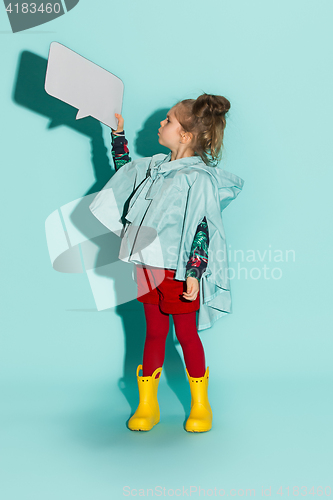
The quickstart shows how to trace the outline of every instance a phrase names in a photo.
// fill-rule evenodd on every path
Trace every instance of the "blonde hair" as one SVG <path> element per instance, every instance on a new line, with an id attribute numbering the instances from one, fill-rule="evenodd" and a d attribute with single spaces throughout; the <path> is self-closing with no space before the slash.
<path id="1" fill-rule="evenodd" d="M 196 99 L 188 99 L 178 102 L 175 107 L 175 115 L 185 132 L 193 133 L 193 143 L 192 147 L 195 153 L 201 157 L 205 164 L 212 166 L 216 166 L 221 158 L 221 152 L 223 145 L 224 130 L 226 125 L 226 120 L 225 116 L 230 108 L 230 104 L 229 100 L 222 96 L 212 95 L 204 93 Z"/>

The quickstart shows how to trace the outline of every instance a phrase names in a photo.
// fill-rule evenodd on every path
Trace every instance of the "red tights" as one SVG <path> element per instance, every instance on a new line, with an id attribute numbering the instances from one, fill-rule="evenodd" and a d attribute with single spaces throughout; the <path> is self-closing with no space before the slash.
<path id="1" fill-rule="evenodd" d="M 146 319 L 147 329 L 143 357 L 143 376 L 151 376 L 154 371 L 163 365 L 165 354 L 165 344 L 169 328 L 169 314 L 163 313 L 157 304 L 144 303 L 144 308 Z M 205 373 L 205 358 L 204 351 L 196 326 L 196 311 L 188 313 L 173 314 L 176 335 L 182 347 L 186 367 L 191 377 L 196 378 L 203 377 Z"/>

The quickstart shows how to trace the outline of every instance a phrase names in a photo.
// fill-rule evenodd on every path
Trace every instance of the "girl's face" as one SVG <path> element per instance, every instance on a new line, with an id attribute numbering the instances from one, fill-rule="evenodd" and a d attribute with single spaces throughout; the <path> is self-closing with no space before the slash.
<path id="1" fill-rule="evenodd" d="M 182 127 L 176 118 L 174 111 L 174 106 L 168 113 L 166 119 L 160 122 L 161 127 L 158 132 L 159 139 L 159 143 L 173 151 L 178 149 L 181 137 L 181 132 L 183 131 Z"/>

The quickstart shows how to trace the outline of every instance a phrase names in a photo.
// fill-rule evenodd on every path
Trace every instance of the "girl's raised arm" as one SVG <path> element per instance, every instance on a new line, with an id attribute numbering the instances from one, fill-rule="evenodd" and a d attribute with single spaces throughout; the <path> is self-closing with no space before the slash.
<path id="1" fill-rule="evenodd" d="M 125 137 L 124 128 L 124 121 L 123 117 L 119 114 L 114 114 L 118 120 L 118 125 L 117 130 L 112 130 L 111 134 L 112 148 L 112 155 L 116 171 L 122 166 L 131 161 L 131 157 L 129 155 L 129 151 L 127 146 L 128 142 Z"/>

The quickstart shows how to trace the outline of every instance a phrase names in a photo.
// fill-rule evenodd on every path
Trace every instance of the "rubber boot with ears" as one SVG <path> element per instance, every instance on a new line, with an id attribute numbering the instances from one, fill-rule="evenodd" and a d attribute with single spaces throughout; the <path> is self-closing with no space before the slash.
<path id="1" fill-rule="evenodd" d="M 191 393 L 191 411 L 185 425 L 185 430 L 189 432 L 205 432 L 210 430 L 212 426 L 212 420 L 213 416 L 208 397 L 208 390 L 209 368 L 207 367 L 204 377 L 198 378 L 191 378 L 186 368 L 186 371 L 189 381 Z"/>
<path id="2" fill-rule="evenodd" d="M 139 365 L 136 372 L 139 392 L 139 404 L 137 409 L 133 416 L 130 419 L 128 423 L 128 429 L 135 431 L 148 431 L 152 429 L 152 427 L 158 423 L 160 419 L 160 412 L 157 397 L 157 393 L 162 367 L 156 369 L 151 376 L 139 376 L 139 372 L 142 368 L 142 365 Z M 159 374 L 158 378 L 155 377 Z"/>

